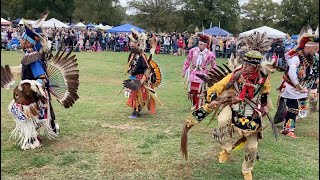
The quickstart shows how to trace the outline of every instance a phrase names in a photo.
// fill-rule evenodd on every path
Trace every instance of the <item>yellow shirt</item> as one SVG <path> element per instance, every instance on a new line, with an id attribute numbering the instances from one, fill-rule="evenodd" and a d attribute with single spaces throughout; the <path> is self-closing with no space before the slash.
<path id="1" fill-rule="evenodd" d="M 218 97 L 225 89 L 227 85 L 230 81 L 231 77 L 232 77 L 233 73 L 230 73 L 221 80 L 220 81 L 216 83 L 207 90 L 207 101 L 210 102 L 211 102 L 211 97 L 212 93 L 216 93 Z M 271 84 L 269 78 L 267 78 L 262 88 L 261 89 L 260 94 L 269 93 L 271 89 Z M 234 89 L 233 85 L 232 87 L 231 85 L 230 89 Z"/>

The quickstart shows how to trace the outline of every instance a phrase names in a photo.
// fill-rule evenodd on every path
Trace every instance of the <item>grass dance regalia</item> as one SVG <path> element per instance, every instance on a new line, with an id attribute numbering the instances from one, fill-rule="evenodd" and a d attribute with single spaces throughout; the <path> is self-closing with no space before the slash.
<path id="1" fill-rule="evenodd" d="M 216 67 L 215 58 L 216 60 L 215 54 L 205 47 L 210 47 L 210 43 L 211 41 L 209 36 L 202 34 L 198 34 L 199 38 L 199 46 L 192 48 L 189 52 L 186 60 L 183 65 L 182 72 L 182 76 L 185 77 L 188 83 L 187 84 L 188 97 L 192 103 L 192 110 L 197 109 L 202 106 L 205 102 L 205 92 L 207 89 L 207 84 L 203 80 L 196 76 L 196 74 L 208 75 L 208 65 L 211 65 L 211 68 L 209 70 Z"/>
<path id="2" fill-rule="evenodd" d="M 308 112 L 307 99 L 309 90 L 312 89 L 318 78 L 318 67 L 314 67 L 314 59 L 315 53 L 319 51 L 319 33 L 318 28 L 314 33 L 310 27 L 303 27 L 299 35 L 297 47 L 288 52 L 286 55 L 288 67 L 284 74 L 282 83 L 278 89 L 280 93 L 278 101 L 278 108 L 276 114 L 274 118 L 275 123 L 279 123 L 284 121 L 283 130 L 280 132 L 283 134 L 289 136 L 293 138 L 298 138 L 294 133 L 296 126 L 296 120 L 298 115 L 302 118 L 306 117 Z"/>
<path id="3" fill-rule="evenodd" d="M 267 114 L 267 100 L 271 87 L 268 77 L 270 65 L 266 61 L 262 62 L 263 57 L 260 51 L 266 47 L 270 47 L 269 42 L 264 38 L 266 34 L 251 34 L 255 40 L 246 46 L 250 47 L 243 57 L 243 64 L 232 71 L 225 64 L 224 67 L 218 66 L 219 69 L 215 69 L 209 72 L 208 76 L 199 76 L 210 86 L 207 92 L 207 101 L 211 104 L 206 104 L 193 112 L 186 120 L 182 133 L 181 142 L 181 152 L 187 160 L 187 134 L 191 127 L 200 122 L 215 109 L 212 119 L 218 114 L 217 118 L 219 127 L 213 130 L 213 136 L 221 145 L 223 150 L 219 154 L 219 163 L 225 163 L 233 150 L 238 149 L 244 146 L 246 154 L 242 166 L 242 172 L 245 180 L 251 180 L 254 162 L 258 157 L 258 140 L 262 138 L 262 131 L 265 127 L 263 126 L 262 117 Z M 272 126 L 274 131 L 274 126 Z"/>
<path id="4" fill-rule="evenodd" d="M 38 134 L 42 132 L 50 139 L 57 138 L 59 131 L 59 127 L 55 120 L 55 116 L 51 102 L 51 94 L 56 97 L 58 101 L 66 108 L 71 107 L 78 98 L 77 92 L 79 84 L 79 75 L 77 60 L 74 55 L 69 57 L 71 52 L 66 55 L 60 52 L 53 56 L 47 43 L 47 38 L 43 29 L 42 31 L 41 25 L 49 13 L 45 11 L 32 27 L 25 23 L 25 32 L 20 41 L 21 47 L 26 50 L 21 62 L 22 65 L 21 80 L 19 84 L 15 86 L 15 78 L 12 72 L 13 68 L 11 68 L 7 65 L 1 67 L 1 88 L 8 88 L 14 87 L 13 94 L 13 98 L 8 107 L 9 112 L 11 113 L 16 123 L 16 128 L 11 132 L 11 137 L 15 137 L 23 150 L 32 149 L 42 146 L 40 138 Z"/>
<path id="5" fill-rule="evenodd" d="M 131 28 L 132 32 L 129 36 L 130 40 L 130 48 L 132 50 L 129 56 L 125 73 L 130 74 L 129 78 L 123 82 L 125 88 L 129 89 L 130 92 L 128 102 L 127 100 L 127 105 L 133 109 L 131 116 L 128 118 L 136 118 L 140 116 L 140 113 L 143 107 L 147 106 L 147 107 L 151 114 L 156 114 L 156 110 L 155 103 L 158 102 L 161 104 L 155 92 L 155 88 L 160 86 L 162 78 L 160 68 L 156 62 L 152 59 L 155 49 L 155 41 L 154 36 L 150 39 L 152 45 L 150 57 L 148 59 L 144 52 L 148 38 L 145 33 L 141 33 L 141 34 L 134 29 Z"/>

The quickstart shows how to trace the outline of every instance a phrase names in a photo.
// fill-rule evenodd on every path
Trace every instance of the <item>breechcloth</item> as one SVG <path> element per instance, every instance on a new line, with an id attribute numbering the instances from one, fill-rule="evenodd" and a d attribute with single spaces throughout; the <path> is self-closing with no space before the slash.
<path id="1" fill-rule="evenodd" d="M 190 99 L 192 103 L 192 107 L 194 107 L 196 109 L 200 108 L 204 103 L 205 101 L 204 94 L 203 94 L 205 90 L 205 84 L 203 83 L 189 82 L 189 89 L 188 87 L 189 99 Z"/>
<path id="2" fill-rule="evenodd" d="M 134 109 L 135 110 L 141 109 L 146 103 L 148 98 L 148 96 L 146 88 L 144 86 L 140 86 L 140 88 L 139 89 L 135 91 L 131 90 L 128 101 L 127 100 L 127 105 Z M 129 78 L 138 80 L 142 79 L 143 75 L 144 74 L 137 74 L 139 75 L 132 76 Z"/>

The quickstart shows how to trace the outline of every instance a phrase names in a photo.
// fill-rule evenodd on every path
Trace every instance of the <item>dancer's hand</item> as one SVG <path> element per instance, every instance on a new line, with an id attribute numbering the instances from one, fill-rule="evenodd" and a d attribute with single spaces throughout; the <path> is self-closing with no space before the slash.
<path id="1" fill-rule="evenodd" d="M 145 81 L 146 80 L 142 79 L 140 81 L 140 85 L 143 85 Z"/>
<path id="2" fill-rule="evenodd" d="M 268 112 L 268 108 L 269 107 L 265 106 L 263 108 L 262 116 L 265 116 Z"/>
<path id="3" fill-rule="evenodd" d="M 237 104 L 242 101 L 244 101 L 242 99 L 236 96 L 237 97 L 233 97 L 232 100 L 232 104 Z"/>

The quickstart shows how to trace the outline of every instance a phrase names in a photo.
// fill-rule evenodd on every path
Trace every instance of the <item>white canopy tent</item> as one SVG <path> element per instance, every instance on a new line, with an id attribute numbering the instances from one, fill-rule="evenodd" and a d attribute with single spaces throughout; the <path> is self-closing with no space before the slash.
<path id="1" fill-rule="evenodd" d="M 19 25 L 23 25 L 23 20 L 26 21 L 27 25 L 28 24 L 32 25 L 36 22 L 32 20 L 21 19 L 19 23 Z"/>
<path id="2" fill-rule="evenodd" d="M 44 21 L 42 25 L 42 27 L 47 28 L 55 28 L 53 27 L 60 28 L 69 28 L 69 26 L 58 20 L 54 18 L 49 19 L 48 21 Z"/>
<path id="3" fill-rule="evenodd" d="M 94 26 L 95 29 L 99 29 L 104 27 L 101 23 L 98 25 Z"/>
<path id="4" fill-rule="evenodd" d="M 286 34 L 276 29 L 271 28 L 267 26 L 264 26 L 254 29 L 244 32 L 240 33 L 239 36 L 240 37 L 244 37 L 248 36 L 253 33 L 256 32 L 262 33 L 266 32 L 267 34 L 266 33 L 267 38 L 285 38 Z"/>
<path id="5" fill-rule="evenodd" d="M 104 30 L 107 30 L 112 28 L 112 26 L 107 25 L 105 26 L 104 26 L 98 29 Z"/>
<path id="6" fill-rule="evenodd" d="M 86 25 L 81 22 L 80 22 L 75 25 L 73 26 L 75 27 L 82 28 L 86 28 Z"/>
<path id="7" fill-rule="evenodd" d="M 11 23 L 11 22 L 3 18 L 1 18 L 1 25 L 10 25 Z"/>

